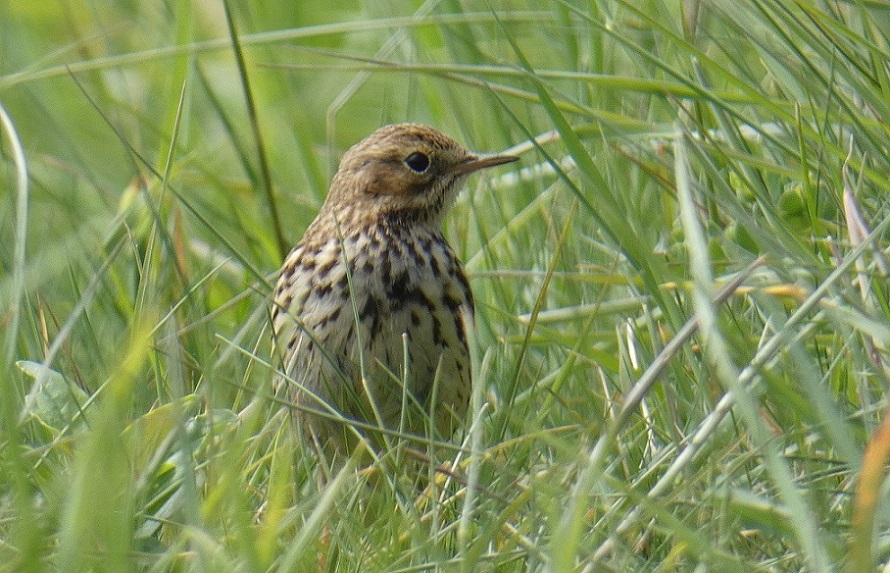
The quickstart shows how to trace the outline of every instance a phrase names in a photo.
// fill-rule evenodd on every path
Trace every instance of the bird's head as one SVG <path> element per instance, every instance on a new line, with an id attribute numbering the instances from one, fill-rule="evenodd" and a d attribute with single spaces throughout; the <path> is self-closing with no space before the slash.
<path id="1" fill-rule="evenodd" d="M 379 219 L 386 218 L 401 224 L 424 223 L 438 224 L 455 199 L 457 194 L 468 175 L 481 169 L 515 161 L 517 157 L 506 155 L 478 155 L 468 151 L 451 138 L 425 125 L 413 124 L 397 124 L 382 127 L 348 150 L 342 159 L 323 209 L 329 209 L 335 213 L 348 212 L 355 216 Z"/>

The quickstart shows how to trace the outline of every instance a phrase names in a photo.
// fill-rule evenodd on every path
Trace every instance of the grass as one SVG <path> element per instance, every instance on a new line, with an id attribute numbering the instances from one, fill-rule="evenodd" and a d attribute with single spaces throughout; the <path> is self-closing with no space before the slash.
<path id="1" fill-rule="evenodd" d="M 885 420 L 889 338 L 887 133 L 890 37 L 883 3 L 796 3 L 789 0 L 427 3 L 411 8 L 353 3 L 165 4 L 128 3 L 8 3 L 0 5 L 0 299 L 3 345 L 0 411 L 0 568 L 15 571 L 826 571 L 878 570 L 890 555 L 884 476 L 890 441 Z M 314 478 L 313 463 L 273 396 L 267 295 L 284 252 L 314 217 L 341 152 L 385 122 L 428 122 L 476 150 L 519 152 L 522 162 L 473 179 L 446 222 L 446 232 L 467 265 L 477 301 L 473 418 L 450 452 L 458 475 L 437 478 L 431 498 L 415 498 L 410 478 L 383 460 L 377 469 L 345 472 L 323 486 Z"/>

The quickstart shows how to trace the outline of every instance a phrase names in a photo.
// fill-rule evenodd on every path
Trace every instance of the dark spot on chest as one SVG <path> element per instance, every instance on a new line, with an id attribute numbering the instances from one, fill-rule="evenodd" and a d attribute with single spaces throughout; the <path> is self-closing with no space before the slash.
<path id="1" fill-rule="evenodd" d="M 407 271 L 402 270 L 389 281 L 385 283 L 387 290 L 387 298 L 389 299 L 392 310 L 400 310 L 406 303 L 408 298 L 413 296 L 413 291 L 417 290 L 413 285 L 409 284 L 409 279 Z"/>
<path id="2" fill-rule="evenodd" d="M 433 322 L 433 336 L 434 344 L 439 347 L 444 347 L 445 341 L 442 322 L 439 315 L 434 312 L 431 315 Z"/>
<path id="3" fill-rule="evenodd" d="M 302 266 L 299 262 L 298 264 L 288 265 L 284 268 L 282 272 L 281 277 L 282 282 L 290 282 L 291 277 L 293 276 L 299 263 L 301 267 Z"/>
<path id="4" fill-rule="evenodd" d="M 380 268 L 382 280 L 384 285 L 389 285 L 392 281 L 392 262 L 390 256 L 383 256 L 380 261 Z"/>
<path id="5" fill-rule="evenodd" d="M 318 299 L 323 299 L 329 296 L 333 289 L 332 283 L 325 281 L 315 281 L 315 285 L 314 283 L 311 294 Z"/>
<path id="6" fill-rule="evenodd" d="M 332 257 L 317 267 L 315 274 L 315 277 L 320 280 L 325 279 L 329 273 L 337 263 L 338 261 L 336 257 Z"/>
<path id="7" fill-rule="evenodd" d="M 359 311 L 359 318 L 362 323 L 370 322 L 369 327 L 369 331 L 373 337 L 379 330 L 381 326 L 382 315 L 385 311 L 383 303 L 374 296 L 368 296 L 365 303 Z"/>
<path id="8" fill-rule="evenodd" d="M 337 320 L 343 307 L 341 306 L 334 306 L 334 308 L 319 320 L 317 324 L 317 328 L 325 328 L 328 324 Z"/>

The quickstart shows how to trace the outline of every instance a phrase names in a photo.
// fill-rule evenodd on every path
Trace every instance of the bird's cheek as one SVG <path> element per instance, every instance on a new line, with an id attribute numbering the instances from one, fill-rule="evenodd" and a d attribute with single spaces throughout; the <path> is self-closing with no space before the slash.
<path id="1" fill-rule="evenodd" d="M 394 186 L 390 178 L 382 174 L 375 174 L 372 176 L 367 178 L 365 183 L 364 190 L 367 193 L 371 195 L 389 195 L 393 194 Z"/>
<path id="2" fill-rule="evenodd" d="M 365 189 L 368 194 L 375 195 L 385 195 L 389 196 L 410 198 L 422 194 L 425 188 L 424 182 L 395 177 L 376 176 L 369 180 Z"/>

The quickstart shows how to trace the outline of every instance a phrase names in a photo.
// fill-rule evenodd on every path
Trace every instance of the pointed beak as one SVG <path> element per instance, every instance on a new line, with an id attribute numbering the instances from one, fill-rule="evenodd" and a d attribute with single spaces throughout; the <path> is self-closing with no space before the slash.
<path id="1" fill-rule="evenodd" d="M 483 169 L 517 161 L 520 157 L 505 155 L 489 155 L 481 156 L 471 155 L 467 160 L 454 166 L 453 173 L 457 175 L 469 174 L 477 171 Z"/>

